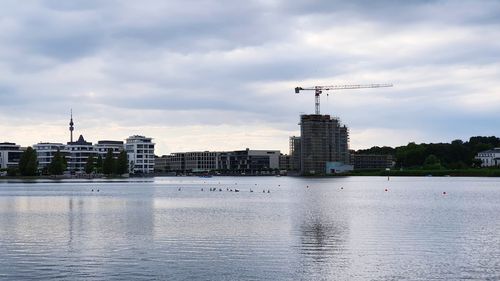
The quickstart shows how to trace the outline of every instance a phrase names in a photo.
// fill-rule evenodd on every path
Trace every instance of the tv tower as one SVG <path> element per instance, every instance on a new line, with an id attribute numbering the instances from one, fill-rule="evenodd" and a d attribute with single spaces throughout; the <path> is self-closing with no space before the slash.
<path id="1" fill-rule="evenodd" d="M 70 121 L 69 125 L 70 125 L 69 129 L 70 133 L 70 142 L 73 142 L 73 136 L 74 126 L 73 126 L 74 124 L 72 116 L 72 108 L 70 114 L 71 116 Z"/>

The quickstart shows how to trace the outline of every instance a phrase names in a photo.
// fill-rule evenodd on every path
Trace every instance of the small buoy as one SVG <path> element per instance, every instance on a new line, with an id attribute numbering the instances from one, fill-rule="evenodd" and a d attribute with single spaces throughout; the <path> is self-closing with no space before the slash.
<path id="1" fill-rule="evenodd" d="M 219 189 L 219 192 L 223 191 L 221 190 L 223 189 Z"/>
<path id="2" fill-rule="evenodd" d="M 263 193 L 265 193 L 265 190 L 263 190 Z"/>
<path id="3" fill-rule="evenodd" d="M 204 191 L 203 187 L 202 189 L 201 187 L 201 191 Z"/>
<path id="4" fill-rule="evenodd" d="M 309 188 L 308 184 L 307 187 L 308 188 Z"/>
<path id="5" fill-rule="evenodd" d="M 444 192 L 443 191 L 443 195 L 446 195 L 448 193 Z"/>
<path id="6" fill-rule="evenodd" d="M 343 190 L 343 187 L 342 187 L 339 189 Z"/>
<path id="7" fill-rule="evenodd" d="M 388 190 L 386 187 L 385 191 L 387 192 Z"/>
<path id="8" fill-rule="evenodd" d="M 92 192 L 94 192 L 94 189 L 92 189 Z"/>
<path id="9" fill-rule="evenodd" d="M 178 191 L 181 191 L 181 188 L 178 188 Z"/>
<path id="10" fill-rule="evenodd" d="M 97 192 L 99 192 L 99 189 L 97 189 Z"/>
<path id="11" fill-rule="evenodd" d="M 268 190 L 267 193 L 270 193 L 270 190 Z"/>
<path id="12" fill-rule="evenodd" d="M 254 190 L 250 189 L 250 192 L 253 193 L 253 191 Z"/>

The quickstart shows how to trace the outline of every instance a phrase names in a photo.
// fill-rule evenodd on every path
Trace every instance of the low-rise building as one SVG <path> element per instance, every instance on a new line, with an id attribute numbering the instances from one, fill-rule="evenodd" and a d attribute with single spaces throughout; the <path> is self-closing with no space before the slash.
<path id="1" fill-rule="evenodd" d="M 284 154 L 280 154 L 279 161 L 279 168 L 280 170 L 284 170 L 288 171 L 291 170 L 291 157 L 288 155 Z"/>
<path id="2" fill-rule="evenodd" d="M 219 166 L 221 170 L 241 174 L 256 174 L 269 172 L 273 170 L 279 169 L 279 162 L 280 150 L 252 150 L 248 149 L 244 150 L 227 152 L 221 152 L 219 159 Z"/>
<path id="3" fill-rule="evenodd" d="M 3 142 L 1 143 L 0 144 L 0 169 L 4 169 L 13 168 L 17 167 L 20 159 L 23 152 L 20 146 L 21 145 L 17 145 L 14 143 L 7 142 Z"/>
<path id="4" fill-rule="evenodd" d="M 188 172 L 198 173 L 199 172 L 207 172 L 211 171 L 218 170 L 218 163 L 219 165 L 218 156 L 219 152 L 213 152 L 206 151 L 202 152 L 185 152 L 185 170 Z"/>
<path id="5" fill-rule="evenodd" d="M 156 156 L 155 157 L 155 161 L 154 172 L 157 173 L 164 173 L 169 172 L 168 157 L 168 155 L 164 155 L 160 157 Z"/>
<path id="6" fill-rule="evenodd" d="M 290 170 L 293 171 L 297 171 L 297 172 L 301 170 L 301 165 L 300 167 L 301 161 L 301 139 L 300 137 L 292 136 L 289 141 L 289 145 L 290 165 Z"/>
<path id="7" fill-rule="evenodd" d="M 477 159 L 481 160 L 481 166 L 484 167 L 500 166 L 500 148 L 495 148 L 493 149 L 492 149 L 480 152 L 476 155 L 475 159 Z"/>
<path id="8" fill-rule="evenodd" d="M 280 169 L 280 152 L 279 150 L 253 150 L 248 149 L 237 151 L 215 152 L 208 151 L 198 152 L 181 152 L 173 153 L 155 158 L 156 172 L 162 173 L 167 172 L 174 172 L 178 174 L 219 172 L 233 174 L 258 174 L 271 173 L 271 171 Z M 281 159 L 285 161 L 283 165 L 289 166 L 289 157 L 281 155 L 286 159 Z"/>
<path id="9" fill-rule="evenodd" d="M 105 140 L 101 140 L 96 144 L 94 144 L 94 149 L 98 156 L 102 156 L 103 160 L 110 149 L 113 153 L 113 157 L 116 158 L 119 156 L 120 152 L 124 150 L 124 142 L 122 141 Z"/>
<path id="10" fill-rule="evenodd" d="M 82 172 L 85 170 L 85 166 L 87 162 L 87 160 L 90 156 L 97 157 L 97 153 L 94 149 L 94 147 L 91 142 L 87 142 L 81 134 L 76 142 L 68 142 L 65 148 L 68 154 L 67 161 L 68 165 L 67 169 L 71 171 L 75 171 Z"/>
<path id="11" fill-rule="evenodd" d="M 41 170 L 49 166 L 56 152 L 59 150 L 61 154 L 69 161 L 69 153 L 67 149 L 65 144 L 59 143 L 40 142 L 40 143 L 33 145 L 33 147 L 36 151 L 38 163 L 38 168 Z"/>
<path id="12" fill-rule="evenodd" d="M 393 155 L 371 154 L 351 154 L 351 158 L 350 162 L 356 170 L 363 169 L 383 169 L 390 168 L 394 167 L 395 163 Z"/>

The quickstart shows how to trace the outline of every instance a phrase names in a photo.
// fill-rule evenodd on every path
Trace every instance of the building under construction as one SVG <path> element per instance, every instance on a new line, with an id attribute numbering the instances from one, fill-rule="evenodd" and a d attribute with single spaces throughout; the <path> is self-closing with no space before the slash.
<path id="1" fill-rule="evenodd" d="M 337 85 L 325 86 L 303 87 L 296 87 L 295 90 L 296 95 L 302 91 L 313 91 L 315 96 L 315 114 L 307 115 L 301 115 L 301 136 L 299 140 L 294 137 L 290 138 L 290 151 L 292 168 L 299 166 L 297 170 L 303 175 L 318 175 L 341 172 L 345 171 L 352 170 L 352 166 L 348 166 L 350 158 L 348 146 L 349 138 L 348 128 L 340 122 L 339 118 L 333 118 L 328 115 L 320 115 L 320 96 L 324 91 L 388 87 L 392 87 L 392 84 L 368 84 L 366 85 L 356 84 L 354 85 Z M 300 155 L 300 164 L 294 163 L 294 155 Z M 298 148 L 297 144 L 300 144 L 300 153 Z"/>
<path id="2" fill-rule="evenodd" d="M 349 140 L 349 135 L 348 128 L 340 122 L 339 118 L 333 118 L 328 115 L 310 114 L 312 115 L 301 115 L 300 128 L 301 126 L 300 151 L 300 173 L 303 175 L 318 175 L 326 173 L 326 166 L 327 162 L 340 162 L 344 164 L 349 164 L 350 157 L 348 144 Z"/>

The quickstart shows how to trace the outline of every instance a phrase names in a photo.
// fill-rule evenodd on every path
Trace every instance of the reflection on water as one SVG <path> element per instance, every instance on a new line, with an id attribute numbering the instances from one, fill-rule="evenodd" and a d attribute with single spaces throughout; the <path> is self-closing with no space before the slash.
<path id="1" fill-rule="evenodd" d="M 345 274 L 345 270 L 349 265 L 349 256 L 345 254 L 346 244 L 349 238 L 349 227 L 347 214 L 342 209 L 339 203 L 337 195 L 331 193 L 332 189 L 317 188 L 305 189 L 299 200 L 302 207 L 298 209 L 296 213 L 298 234 L 300 238 L 300 274 L 306 276 L 318 276 L 339 278 Z"/>
<path id="2" fill-rule="evenodd" d="M 109 181 L 76 181 L 21 183 L 0 182 L 0 280 L 34 279 L 91 280 L 306 280 L 455 280 L 459 279 L 500 280 L 500 246 L 499 232 L 500 191 L 498 179 L 395 178 L 389 182 L 380 178 L 301 179 L 297 178 L 235 178 L 225 177 L 208 179 L 186 178 L 157 178 L 153 180 Z M 238 185 L 240 193 L 225 191 L 225 187 Z M 271 193 L 249 192 L 250 189 L 271 189 Z M 222 192 L 208 192 L 211 187 L 222 188 Z M 389 186 L 390 192 L 383 191 Z"/>

